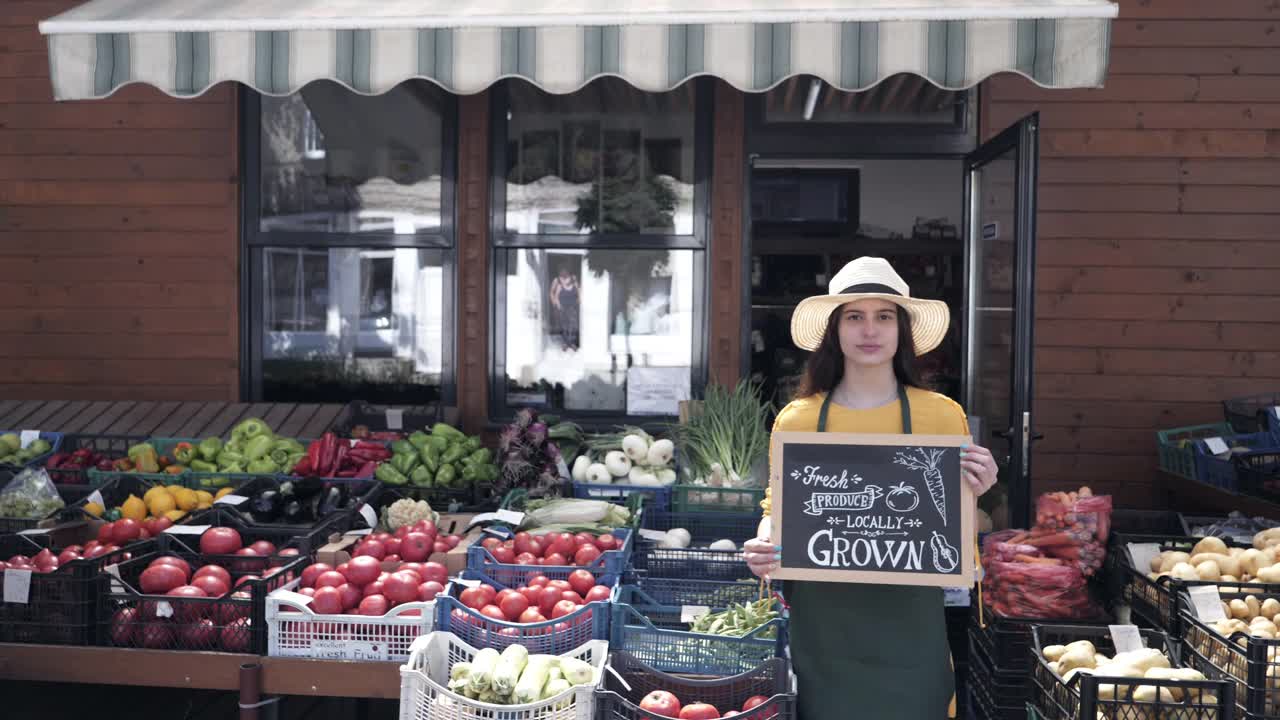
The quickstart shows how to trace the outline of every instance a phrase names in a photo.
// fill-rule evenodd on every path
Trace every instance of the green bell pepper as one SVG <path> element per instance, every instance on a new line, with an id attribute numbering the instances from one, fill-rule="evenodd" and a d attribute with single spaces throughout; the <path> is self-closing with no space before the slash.
<path id="1" fill-rule="evenodd" d="M 191 461 L 189 465 L 190 470 L 194 472 L 207 473 L 213 473 L 218 472 L 218 467 L 213 463 L 197 459 Z"/>
<path id="2" fill-rule="evenodd" d="M 294 468 L 299 464 L 306 455 L 305 452 L 289 455 L 285 464 L 281 466 L 285 472 L 292 472 Z"/>
<path id="3" fill-rule="evenodd" d="M 103 516 L 103 519 L 109 522 L 114 522 L 120 520 L 122 516 L 122 511 L 118 508 L 111 508 L 106 510 Z"/>
<path id="4" fill-rule="evenodd" d="M 258 435 L 251 438 L 246 441 L 244 454 L 245 458 L 251 462 L 258 460 L 268 455 L 270 452 L 274 441 L 270 436 L 262 435 Z"/>
<path id="5" fill-rule="evenodd" d="M 294 466 L 288 463 L 288 459 L 295 455 L 301 455 L 305 454 L 306 449 L 294 439 L 277 439 L 271 446 L 269 457 L 279 468 L 290 469 Z"/>
<path id="6" fill-rule="evenodd" d="M 419 463 L 417 455 L 413 454 L 405 454 L 401 455 L 393 455 L 390 463 L 397 471 L 406 476 L 410 475 L 412 471 Z"/>
<path id="7" fill-rule="evenodd" d="M 29 445 L 27 449 L 33 458 L 46 453 L 52 449 L 52 445 L 48 441 L 38 438 Z"/>
<path id="8" fill-rule="evenodd" d="M 212 437 L 201 440 L 198 446 L 199 453 L 202 459 L 207 462 L 213 462 L 223 450 L 223 444 L 220 438 L 216 437 Z"/>
<path id="9" fill-rule="evenodd" d="M 461 475 L 463 481 L 468 484 L 474 484 L 478 479 L 478 468 L 474 465 L 466 465 L 463 469 Z"/>
<path id="10" fill-rule="evenodd" d="M 432 474 L 424 465 L 418 465 L 411 473 L 409 478 L 412 485 L 419 487 L 431 487 L 434 479 Z"/>
<path id="11" fill-rule="evenodd" d="M 410 444 L 416 448 L 419 448 L 426 443 L 429 437 L 427 434 L 420 430 L 410 434 L 407 440 Z"/>
<path id="12" fill-rule="evenodd" d="M 434 474 L 439 469 L 440 463 L 440 454 L 432 445 L 428 444 L 422 447 L 418 453 L 418 457 L 426 468 Z"/>
<path id="13" fill-rule="evenodd" d="M 443 464 L 437 471 L 435 475 L 435 484 L 439 487 L 450 487 L 454 485 L 456 478 L 456 472 L 453 466 L 449 464 Z"/>
<path id="14" fill-rule="evenodd" d="M 447 451 L 452 444 L 448 438 L 437 436 L 433 436 L 428 440 L 428 444 L 435 448 L 437 452 L 441 455 Z"/>
<path id="15" fill-rule="evenodd" d="M 459 461 L 469 453 L 464 444 L 455 444 L 448 449 L 441 457 L 442 464 L 452 464 Z"/>
<path id="16" fill-rule="evenodd" d="M 280 468 L 268 458 L 265 457 L 250 461 L 246 469 L 248 473 L 257 474 L 275 474 L 280 472 Z"/>
<path id="17" fill-rule="evenodd" d="M 220 466 L 217 471 L 225 473 L 245 473 L 245 467 L 243 462 L 232 462 L 228 464 Z"/>
<path id="18" fill-rule="evenodd" d="M 381 463 L 375 472 L 375 477 L 387 485 L 400 486 L 408 484 L 409 479 L 401 473 L 390 463 Z"/>
<path id="19" fill-rule="evenodd" d="M 218 467 L 223 469 L 232 464 L 236 464 L 242 467 L 248 462 L 248 458 L 234 451 L 224 449 L 216 458 L 216 463 Z"/>
<path id="20" fill-rule="evenodd" d="M 392 454 L 413 454 L 417 452 L 417 446 L 406 440 L 396 440 L 391 445 Z"/>
<path id="21" fill-rule="evenodd" d="M 179 442 L 175 445 L 172 453 L 175 461 L 179 464 L 189 466 L 193 460 L 198 459 L 200 455 L 198 448 L 190 443 L 185 442 Z"/>
<path id="22" fill-rule="evenodd" d="M 470 437 L 463 443 L 467 448 L 469 453 L 481 449 L 482 443 L 479 437 Z"/>
<path id="23" fill-rule="evenodd" d="M 231 432 L 232 439 L 246 442 L 256 437 L 265 436 L 269 438 L 273 436 L 272 431 L 263 420 L 256 418 L 250 418 L 241 422 L 234 427 Z"/>
<path id="24" fill-rule="evenodd" d="M 431 429 L 431 435 L 444 437 L 450 440 L 466 440 L 466 435 L 459 430 L 446 423 L 438 422 Z"/>
<path id="25" fill-rule="evenodd" d="M 475 463 L 480 464 L 489 462 L 491 457 L 490 449 L 482 448 L 474 451 L 466 456 L 463 461 L 465 463 Z"/>

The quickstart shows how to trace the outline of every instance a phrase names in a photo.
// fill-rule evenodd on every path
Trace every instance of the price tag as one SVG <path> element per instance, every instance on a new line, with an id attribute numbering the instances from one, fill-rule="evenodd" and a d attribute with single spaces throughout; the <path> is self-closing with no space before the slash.
<path id="1" fill-rule="evenodd" d="M 9 568 L 4 571 L 3 594 L 3 601 L 7 603 L 28 604 L 32 570 Z"/>
<path id="2" fill-rule="evenodd" d="M 1210 453 L 1216 456 L 1229 453 L 1230 449 L 1221 437 L 1214 437 L 1203 440 Z"/>
<path id="3" fill-rule="evenodd" d="M 174 614 L 172 606 L 168 601 L 156 601 L 155 608 L 156 616 L 162 618 L 170 618 Z"/>
<path id="4" fill-rule="evenodd" d="M 385 422 L 388 430 L 399 430 L 403 429 L 403 409 L 387 409 L 385 412 Z"/>
<path id="5" fill-rule="evenodd" d="M 87 503 L 95 503 L 105 508 L 106 506 L 105 501 L 99 490 L 94 489 L 88 496 L 86 500 Z"/>
<path id="6" fill-rule="evenodd" d="M 311 603 L 312 598 L 303 594 L 283 589 L 272 592 L 271 596 L 279 600 L 285 600 L 301 606 L 306 606 Z"/>
<path id="7" fill-rule="evenodd" d="M 385 661 L 389 659 L 389 649 L 386 643 L 365 641 L 345 640 L 322 640 L 316 639 L 311 641 L 310 646 L 305 655 L 312 658 L 334 660 L 373 661 Z"/>
<path id="8" fill-rule="evenodd" d="M 111 564 L 104 567 L 104 571 L 111 576 L 110 584 L 112 593 L 123 593 L 126 589 L 119 572 L 118 564 Z"/>
<path id="9" fill-rule="evenodd" d="M 174 525 L 163 531 L 167 534 L 178 535 L 200 535 L 213 526 L 209 525 Z"/>
<path id="10" fill-rule="evenodd" d="M 1130 623 L 1122 625 L 1110 625 L 1109 630 L 1116 654 L 1138 650 L 1146 647 L 1138 628 Z"/>
<path id="11" fill-rule="evenodd" d="M 639 529 L 638 534 L 645 539 L 655 541 L 661 541 L 666 538 L 667 534 L 666 531 L 645 529 Z"/>
<path id="12" fill-rule="evenodd" d="M 20 531 L 16 534 L 21 535 L 41 535 L 48 534 L 51 529 L 49 528 L 36 528 Z"/>
<path id="13" fill-rule="evenodd" d="M 353 530 L 345 532 L 344 536 L 356 537 L 365 536 L 372 534 L 374 528 L 365 528 L 363 529 Z"/>
<path id="14" fill-rule="evenodd" d="M 366 523 L 371 528 L 376 527 L 378 521 L 377 512 L 367 503 L 360 508 L 359 513 Z"/>
<path id="15" fill-rule="evenodd" d="M 495 514 L 498 521 L 507 523 L 517 527 L 524 521 L 525 514 L 521 512 L 517 512 L 503 509 L 499 509 Z"/>
<path id="16" fill-rule="evenodd" d="M 470 588 L 475 588 L 481 585 L 481 580 L 475 580 L 458 578 L 452 581 L 463 587 Z"/>
<path id="17" fill-rule="evenodd" d="M 711 609 L 707 606 L 696 606 L 686 605 L 681 607 L 681 622 L 686 623 L 691 623 L 703 616 L 710 613 Z"/>
<path id="18" fill-rule="evenodd" d="M 944 606 L 949 607 L 968 607 L 971 602 L 970 588 L 966 587 L 960 587 L 956 588 L 944 588 Z"/>
<path id="19" fill-rule="evenodd" d="M 1127 547 L 1132 560 L 1132 567 L 1145 574 L 1151 571 L 1151 561 L 1161 555 L 1160 545 L 1157 543 L 1128 543 Z"/>
<path id="20" fill-rule="evenodd" d="M 1198 619 L 1204 622 L 1213 622 L 1226 619 L 1221 600 L 1218 587 L 1213 585 L 1191 587 L 1188 591 L 1195 612 Z"/>
<path id="21" fill-rule="evenodd" d="M 248 497 L 234 494 L 227 494 L 215 500 L 214 504 L 238 505 L 245 502 L 249 499 Z"/>
<path id="22" fill-rule="evenodd" d="M 492 536 L 504 541 L 511 539 L 514 535 L 511 529 L 504 526 L 492 526 L 484 529 L 484 534 Z"/>
<path id="23" fill-rule="evenodd" d="M 570 471 L 563 457 L 558 457 L 556 463 L 560 479 L 570 479 L 571 477 Z"/>
<path id="24" fill-rule="evenodd" d="M 32 443 L 39 439 L 40 434 L 40 430 L 22 430 L 20 433 L 20 444 L 21 448 L 25 449 Z"/>

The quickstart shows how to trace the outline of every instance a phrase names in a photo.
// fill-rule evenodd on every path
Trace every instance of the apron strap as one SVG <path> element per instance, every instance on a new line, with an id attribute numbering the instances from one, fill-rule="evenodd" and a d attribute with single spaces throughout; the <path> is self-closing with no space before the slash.
<path id="1" fill-rule="evenodd" d="M 898 383 L 898 396 L 900 404 L 903 434 L 912 434 L 911 412 L 905 385 Z M 826 432 L 830 407 L 832 402 L 832 392 L 828 392 L 821 406 L 817 426 L 817 433 Z"/>

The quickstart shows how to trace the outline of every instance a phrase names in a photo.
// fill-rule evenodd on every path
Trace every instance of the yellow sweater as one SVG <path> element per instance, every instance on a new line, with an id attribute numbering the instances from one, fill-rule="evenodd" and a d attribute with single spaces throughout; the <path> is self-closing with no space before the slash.
<path id="1" fill-rule="evenodd" d="M 949 398 L 940 394 L 915 388 L 908 388 L 907 392 L 911 413 L 912 431 L 917 434 L 968 435 L 969 431 L 966 415 L 960 405 Z M 870 433 L 893 434 L 902 432 L 900 401 L 896 401 L 876 408 L 861 410 L 847 408 L 833 403 L 829 411 L 827 431 L 841 433 Z M 819 394 L 790 402 L 777 416 L 773 431 L 816 432 L 820 410 L 826 394 Z M 770 511 L 770 494 L 766 488 L 766 495 L 761 504 L 766 517 Z"/>

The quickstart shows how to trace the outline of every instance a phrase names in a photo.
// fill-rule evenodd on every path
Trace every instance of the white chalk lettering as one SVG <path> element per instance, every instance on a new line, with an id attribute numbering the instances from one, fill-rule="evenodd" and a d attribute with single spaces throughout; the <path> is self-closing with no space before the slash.
<path id="1" fill-rule="evenodd" d="M 822 567 L 884 568 L 907 571 L 923 571 L 924 551 L 924 540 L 883 540 L 859 538 L 852 540 L 835 535 L 832 530 L 824 529 L 811 536 L 807 546 L 808 559 L 815 565 Z"/>

